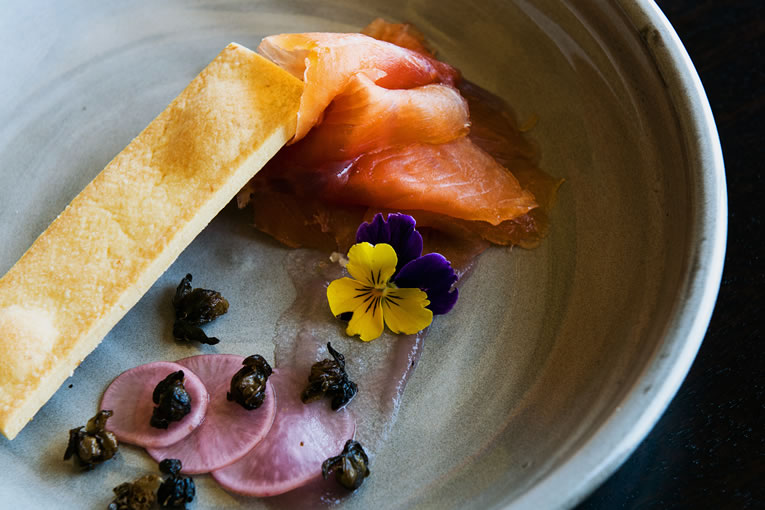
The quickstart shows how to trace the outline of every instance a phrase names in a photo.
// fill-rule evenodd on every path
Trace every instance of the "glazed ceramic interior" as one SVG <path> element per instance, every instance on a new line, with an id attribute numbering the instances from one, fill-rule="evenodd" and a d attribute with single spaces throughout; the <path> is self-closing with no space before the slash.
<path id="1" fill-rule="evenodd" d="M 613 468 L 647 432 L 685 374 L 708 320 L 719 270 L 724 225 L 710 226 L 724 206 L 724 189 L 710 198 L 708 171 L 722 172 L 719 162 L 697 154 L 707 132 L 688 132 L 699 123 L 667 70 L 674 55 L 666 28 L 649 25 L 653 8 L 609 2 L 562 2 L 558 0 L 321 2 L 292 0 L 235 2 L 50 3 L 49 9 L 14 11 L 0 23 L 1 33 L 12 34 L 0 89 L 6 99 L 0 106 L 0 166 L 5 184 L 0 191 L 0 272 L 5 272 L 64 206 L 232 39 L 253 49 L 262 37 L 271 33 L 310 31 L 356 31 L 375 17 L 414 22 L 426 33 L 443 59 L 462 69 L 463 75 L 507 99 L 521 119 L 539 117 L 530 135 L 541 145 L 543 169 L 564 179 L 549 238 L 536 251 L 493 249 L 486 253 L 463 286 L 459 309 L 434 323 L 419 366 L 408 386 L 396 425 L 384 449 L 376 455 L 371 482 L 342 505 L 348 508 L 465 508 L 570 506 Z M 206 230 L 76 372 L 74 376 L 14 442 L 0 441 L 0 464 L 18 467 L 0 485 L 20 506 L 44 496 L 56 508 L 105 506 L 111 486 L 141 474 L 148 464 L 138 453 L 124 454 L 116 469 L 75 479 L 59 462 L 61 432 L 75 425 L 116 372 L 144 361 L 184 357 L 189 350 L 153 340 L 170 327 L 159 310 L 176 275 L 187 271 L 224 282 L 239 282 L 245 273 L 259 288 L 243 283 L 232 292 L 252 309 L 228 320 L 251 342 L 235 341 L 228 351 L 248 355 L 253 342 L 267 352 L 275 322 L 295 294 L 282 270 L 286 250 L 251 230 L 236 211 L 228 210 Z M 202 476 L 196 508 L 259 507 L 263 502 L 227 496 Z"/>

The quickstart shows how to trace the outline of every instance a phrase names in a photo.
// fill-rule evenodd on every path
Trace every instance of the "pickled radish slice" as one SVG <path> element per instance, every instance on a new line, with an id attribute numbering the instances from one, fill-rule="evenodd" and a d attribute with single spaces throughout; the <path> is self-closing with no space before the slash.
<path id="1" fill-rule="evenodd" d="M 267 395 L 261 407 L 251 411 L 244 409 L 241 405 L 226 398 L 232 377 L 242 366 L 243 356 L 217 354 L 206 354 L 178 360 L 178 364 L 195 373 L 202 380 L 210 395 L 210 404 L 204 421 L 194 432 L 181 441 L 163 448 L 147 448 L 148 454 L 158 462 L 167 458 L 181 459 L 183 473 L 192 474 L 205 473 L 225 466 L 243 457 L 266 436 L 274 420 L 276 405 L 276 398 L 270 377 L 267 386 Z"/>
<path id="2" fill-rule="evenodd" d="M 118 376 L 105 391 L 101 401 L 100 409 L 110 409 L 115 413 L 107 422 L 106 429 L 114 433 L 120 441 L 145 447 L 165 447 L 181 441 L 195 430 L 203 421 L 208 408 L 209 394 L 203 382 L 188 368 L 172 362 L 153 362 L 130 369 Z M 171 423 L 166 430 L 150 426 L 150 421 L 155 405 L 152 399 L 153 392 L 158 383 L 170 374 L 180 370 L 184 371 L 184 386 L 191 398 L 191 412 L 178 422 Z"/>
<path id="3" fill-rule="evenodd" d="M 276 415 L 273 426 L 264 440 L 242 459 L 224 468 L 212 472 L 212 476 L 225 489 L 241 495 L 261 497 L 278 495 L 302 486 L 321 476 L 321 465 L 323 461 L 341 452 L 346 441 L 354 436 L 355 422 L 348 410 L 332 411 L 328 399 L 305 404 L 299 398 L 307 380 L 307 373 L 297 373 L 287 368 L 279 368 L 269 379 L 279 396 Z"/>

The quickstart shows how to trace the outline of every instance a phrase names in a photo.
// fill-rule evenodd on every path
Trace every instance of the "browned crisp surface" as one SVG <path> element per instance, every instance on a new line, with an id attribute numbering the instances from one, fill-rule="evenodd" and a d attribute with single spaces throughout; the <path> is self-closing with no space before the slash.
<path id="1" fill-rule="evenodd" d="M 103 337 L 234 195 L 293 135 L 303 83 L 246 48 L 232 43 L 222 51 L 148 127 L 133 140 L 73 201 L 1 280 L 0 288 L 0 432 L 12 440 Z"/>

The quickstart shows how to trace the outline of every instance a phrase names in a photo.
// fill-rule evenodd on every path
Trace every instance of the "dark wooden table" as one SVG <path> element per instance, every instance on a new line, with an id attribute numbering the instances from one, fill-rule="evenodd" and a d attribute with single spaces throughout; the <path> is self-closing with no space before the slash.
<path id="1" fill-rule="evenodd" d="M 765 0 L 657 0 L 685 45 L 705 87 L 718 126 L 726 167 L 729 202 L 729 223 L 727 253 L 721 289 L 708 332 L 689 375 L 663 417 L 626 463 L 576 510 L 627 509 L 764 509 L 765 505 L 765 302 L 765 244 L 763 240 L 763 211 L 765 207 L 765 52 Z"/>

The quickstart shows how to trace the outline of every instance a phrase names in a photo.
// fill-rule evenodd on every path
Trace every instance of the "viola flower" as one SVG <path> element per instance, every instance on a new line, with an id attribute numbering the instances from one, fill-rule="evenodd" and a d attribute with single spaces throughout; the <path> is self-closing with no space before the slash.
<path id="1" fill-rule="evenodd" d="M 452 309 L 458 298 L 458 290 L 451 287 L 458 279 L 449 261 L 437 252 L 421 256 L 423 245 L 422 236 L 417 232 L 415 219 L 408 215 L 397 213 L 388 215 L 386 222 L 382 214 L 378 212 L 370 223 L 362 223 L 357 231 L 356 242 L 369 242 L 370 244 L 387 243 L 393 247 L 399 257 L 396 270 L 391 280 L 399 287 L 418 288 L 426 292 L 430 301 L 428 308 L 436 315 L 448 313 Z"/>
<path id="2" fill-rule="evenodd" d="M 395 333 L 414 334 L 431 324 L 433 315 L 447 313 L 456 302 L 459 292 L 451 287 L 457 279 L 449 261 L 439 254 L 434 253 L 422 256 L 422 238 L 415 228 L 415 220 L 410 216 L 399 214 L 390 214 L 386 222 L 378 213 L 371 222 L 362 224 L 357 231 L 357 244 L 351 247 L 346 268 L 351 276 L 335 280 L 328 286 L 327 295 L 331 311 L 335 316 L 351 315 L 346 332 L 351 336 L 359 334 L 363 341 L 370 341 L 381 335 L 385 325 Z"/>
<path id="3" fill-rule="evenodd" d="M 346 268 L 352 278 L 345 277 L 331 282 L 326 291 L 331 311 L 335 316 L 348 312 L 353 312 L 346 331 L 349 336 L 359 335 L 363 341 L 369 341 L 381 336 L 385 323 L 393 333 L 414 334 L 431 324 L 433 312 L 425 307 L 430 303 L 425 292 L 416 288 L 397 288 L 390 280 L 395 271 L 397 260 L 396 252 L 391 245 L 384 243 L 374 245 L 364 242 L 353 245 L 348 254 L 349 261 Z"/>

